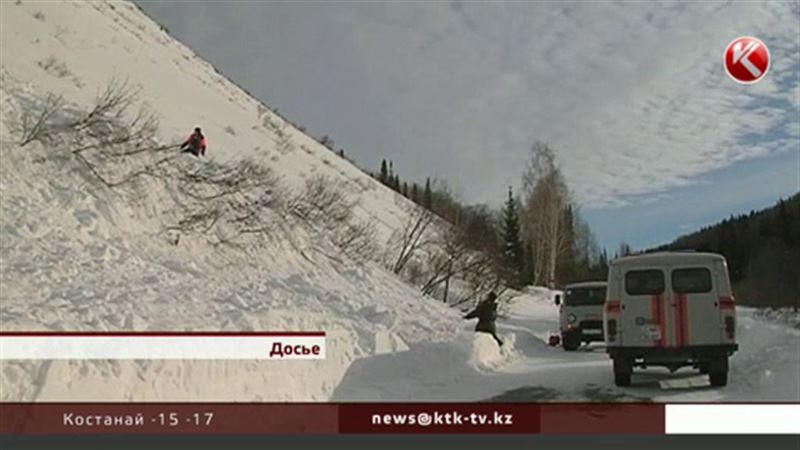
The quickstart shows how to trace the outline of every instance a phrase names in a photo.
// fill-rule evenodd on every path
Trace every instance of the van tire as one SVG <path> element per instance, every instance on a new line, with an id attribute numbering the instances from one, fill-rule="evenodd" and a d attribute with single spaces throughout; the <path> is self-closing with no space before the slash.
<path id="1" fill-rule="evenodd" d="M 633 369 L 631 360 L 624 357 L 618 357 L 613 359 L 614 381 L 616 386 L 625 387 L 631 385 L 631 378 Z"/>
<path id="2" fill-rule="evenodd" d="M 727 371 L 723 372 L 713 372 L 709 374 L 709 378 L 711 386 L 718 387 L 723 387 L 727 385 L 728 377 L 728 372 Z"/>
<path id="3" fill-rule="evenodd" d="M 727 385 L 728 371 L 728 359 L 727 355 L 720 355 L 710 361 L 709 368 L 709 377 L 711 386 L 719 387 Z"/>
<path id="4" fill-rule="evenodd" d="M 581 337 L 579 333 L 572 332 L 570 333 L 562 333 L 562 345 L 565 351 L 574 351 L 578 349 L 581 343 Z"/>
<path id="5" fill-rule="evenodd" d="M 614 376 L 615 385 L 619 387 L 627 387 L 631 385 L 631 373 L 615 373 Z"/>

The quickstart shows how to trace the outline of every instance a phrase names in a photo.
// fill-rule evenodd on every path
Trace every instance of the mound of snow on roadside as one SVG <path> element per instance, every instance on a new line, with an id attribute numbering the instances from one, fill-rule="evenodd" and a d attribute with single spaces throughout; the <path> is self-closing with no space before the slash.
<path id="1" fill-rule="evenodd" d="M 478 379 L 520 358 L 514 347 L 514 338 L 507 339 L 501 349 L 491 336 L 485 333 L 475 333 L 466 330 L 451 342 L 423 343 L 412 346 L 408 351 L 374 356 L 356 360 L 351 366 L 334 392 L 332 399 L 336 401 L 409 401 L 430 400 L 437 391 L 442 399 L 464 399 L 463 393 L 448 392 L 448 388 L 454 381 L 472 378 Z"/>
<path id="2" fill-rule="evenodd" d="M 558 316 L 558 308 L 554 303 L 554 296 L 561 291 L 554 291 L 543 287 L 533 286 L 528 286 L 520 293 L 518 293 L 509 299 L 505 308 L 507 315 L 526 317 L 538 317 L 542 315 L 554 314 Z"/>
<path id="3" fill-rule="evenodd" d="M 790 308 L 763 308 L 755 309 L 753 313 L 753 317 L 765 320 L 766 321 L 788 325 L 796 329 L 800 329 L 800 311 L 796 308 Z"/>

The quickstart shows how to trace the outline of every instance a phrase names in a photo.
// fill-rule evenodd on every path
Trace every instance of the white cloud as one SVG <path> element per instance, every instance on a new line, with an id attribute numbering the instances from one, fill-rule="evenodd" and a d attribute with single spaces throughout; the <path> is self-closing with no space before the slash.
<path id="1" fill-rule="evenodd" d="M 703 174 L 736 162 L 798 148 L 798 109 L 800 102 L 799 9 L 790 3 L 570 3 L 400 3 L 380 4 L 337 3 L 329 6 L 272 4 L 246 7 L 235 19 L 201 19 L 221 9 L 180 12 L 188 16 L 187 39 L 198 36 L 201 54 L 219 53 L 234 76 L 283 109 L 283 105 L 318 134 L 329 133 L 362 163 L 377 165 L 381 157 L 392 159 L 402 176 L 419 179 L 429 174 L 444 177 L 460 188 L 466 200 L 498 202 L 508 183 L 517 183 L 529 146 L 536 138 L 554 144 L 578 200 L 590 208 L 624 205 L 677 187 L 704 182 Z M 743 34 L 759 36 L 770 48 L 773 64 L 768 77 L 754 86 L 740 86 L 729 79 L 722 66 L 722 53 L 730 40 Z M 248 39 L 231 41 L 229 26 Z M 199 23 L 213 31 L 194 28 Z"/>

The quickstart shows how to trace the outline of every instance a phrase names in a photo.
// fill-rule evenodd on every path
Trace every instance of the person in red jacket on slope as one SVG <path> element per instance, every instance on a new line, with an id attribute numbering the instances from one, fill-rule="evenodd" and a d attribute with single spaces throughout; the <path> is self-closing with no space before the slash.
<path id="1" fill-rule="evenodd" d="M 180 147 L 184 152 L 190 153 L 196 156 L 200 156 L 205 154 L 206 149 L 207 145 L 206 140 L 199 127 L 196 127 L 193 132 Z"/>

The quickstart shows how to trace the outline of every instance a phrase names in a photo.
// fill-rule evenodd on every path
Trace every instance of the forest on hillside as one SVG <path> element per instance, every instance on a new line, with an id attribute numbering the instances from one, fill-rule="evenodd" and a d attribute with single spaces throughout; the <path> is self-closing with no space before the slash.
<path id="1" fill-rule="evenodd" d="M 736 299 L 741 305 L 800 308 L 800 192 L 786 199 L 781 199 L 771 208 L 731 217 L 716 224 L 678 238 L 674 241 L 650 251 L 679 250 L 690 250 L 717 252 L 726 257 Z"/>
<path id="2" fill-rule="evenodd" d="M 514 193 L 510 185 L 503 206 L 498 209 L 486 204 L 464 204 L 444 181 L 427 178 L 424 184 L 406 181 L 401 177 L 392 161 L 382 161 L 379 171 L 370 174 L 377 180 L 418 205 L 425 211 L 448 224 L 443 230 L 443 235 L 432 239 L 424 238 L 426 225 L 432 221 L 417 213 L 411 216 L 416 219 L 402 230 L 409 249 L 399 253 L 405 257 L 392 267 L 396 274 L 406 273 L 406 278 L 413 284 L 421 285 L 424 293 L 448 300 L 449 279 L 473 280 L 470 287 L 477 293 L 483 290 L 502 290 L 507 287 L 518 288 L 528 285 L 547 286 L 554 289 L 570 282 L 606 278 L 609 259 L 605 251 L 601 251 L 588 224 L 584 219 L 557 162 L 555 149 L 544 142 L 535 142 L 530 149 L 528 164 L 523 172 L 520 192 Z M 435 276 L 428 280 L 420 280 L 419 271 L 409 256 L 415 251 L 414 240 L 435 258 L 426 264 Z M 473 299 L 469 296 L 456 302 Z M 434 246 L 439 251 L 430 252 Z"/>
<path id="3" fill-rule="evenodd" d="M 509 187 L 507 199 L 499 210 L 484 204 L 464 205 L 443 181 L 427 179 L 423 185 L 402 180 L 391 161 L 383 161 L 379 172 L 371 174 L 379 181 L 451 225 L 449 236 L 442 247 L 449 256 L 440 263 L 444 276 L 435 279 L 436 283 L 423 283 L 425 294 L 432 294 L 444 286 L 443 297 L 447 301 L 447 283 L 452 275 L 467 278 L 490 278 L 495 280 L 483 289 L 496 289 L 501 286 L 517 288 L 527 285 L 538 285 L 559 288 L 571 282 L 606 278 L 609 260 L 636 253 L 687 250 L 715 252 L 726 257 L 735 296 L 739 304 L 763 307 L 800 307 L 800 193 L 779 201 L 772 207 L 728 218 L 718 223 L 680 237 L 669 243 L 652 249 L 636 251 L 623 241 L 612 257 L 598 246 L 589 225 L 583 220 L 557 163 L 554 148 L 538 141 L 531 148 L 529 164 L 524 173 L 521 192 L 515 195 Z M 479 267 L 481 277 L 466 273 Z M 463 260 L 463 270 L 459 270 L 457 260 Z"/>

